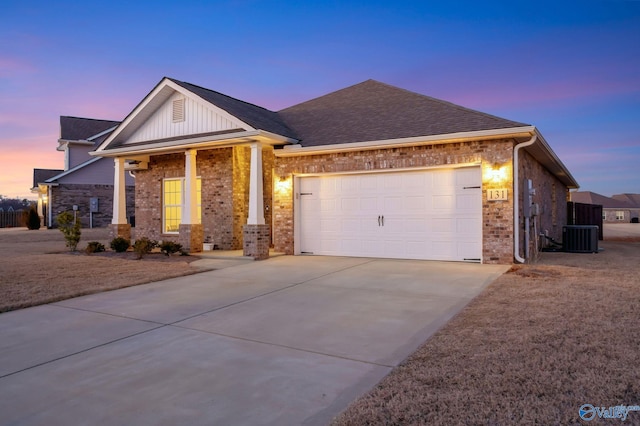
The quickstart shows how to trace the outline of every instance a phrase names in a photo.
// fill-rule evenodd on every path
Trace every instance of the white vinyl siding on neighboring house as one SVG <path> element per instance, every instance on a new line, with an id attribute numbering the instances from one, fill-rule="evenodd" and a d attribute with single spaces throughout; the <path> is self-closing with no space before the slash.
<path id="1" fill-rule="evenodd" d="M 178 233 L 182 218 L 182 213 L 184 206 L 184 178 L 174 178 L 172 179 L 164 179 L 163 184 L 163 233 Z M 197 194 L 197 203 L 198 219 L 201 223 L 201 179 L 197 178 L 196 184 Z"/>

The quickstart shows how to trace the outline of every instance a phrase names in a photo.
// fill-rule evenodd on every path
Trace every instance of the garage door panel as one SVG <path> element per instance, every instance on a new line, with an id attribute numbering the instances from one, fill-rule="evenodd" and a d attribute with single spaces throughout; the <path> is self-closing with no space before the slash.
<path id="1" fill-rule="evenodd" d="M 481 173 L 480 168 L 467 168 L 463 169 L 458 169 L 455 177 L 456 186 L 461 187 L 477 186 L 480 181 L 481 183 Z"/>
<path id="2" fill-rule="evenodd" d="M 440 170 L 438 171 L 433 171 L 432 173 L 433 182 L 433 186 L 435 190 L 441 190 L 444 188 L 450 188 L 455 187 L 456 182 L 454 174 L 449 170 Z"/>
<path id="3" fill-rule="evenodd" d="M 480 166 L 460 169 L 448 169 L 424 171 L 397 172 L 302 178 L 300 184 L 301 192 L 309 192 L 313 195 L 301 197 L 299 208 L 300 215 L 301 248 L 310 247 L 315 254 L 423 259 L 453 260 L 480 259 L 482 251 L 482 198 Z"/>
<path id="4" fill-rule="evenodd" d="M 377 196 L 379 187 L 379 179 L 377 175 L 360 175 L 359 178 L 359 188 L 362 193 L 368 194 L 372 194 Z"/>
<path id="5" fill-rule="evenodd" d="M 440 260 L 456 260 L 457 255 L 456 251 L 456 243 L 449 240 L 436 240 L 432 242 L 432 258 Z"/>
<path id="6" fill-rule="evenodd" d="M 450 217 L 432 217 L 430 221 L 430 228 L 431 232 L 453 232 L 455 229 L 455 219 Z"/>
<path id="7" fill-rule="evenodd" d="M 383 189 L 388 190 L 396 190 L 403 187 L 402 175 L 388 173 L 383 176 Z"/>
<path id="8" fill-rule="evenodd" d="M 429 232 L 431 228 L 429 220 L 425 218 L 419 217 L 414 217 L 412 218 L 408 218 L 403 221 L 404 227 L 403 231 L 408 232 L 414 232 L 423 235 Z"/>
<path id="9" fill-rule="evenodd" d="M 449 213 L 455 209 L 455 199 L 453 195 L 433 195 L 432 198 L 432 210 L 445 210 Z"/>
<path id="10" fill-rule="evenodd" d="M 379 210 L 378 198 L 376 197 L 369 196 L 365 196 L 360 198 L 360 210 L 366 212 L 371 211 L 375 211 Z"/>
<path id="11" fill-rule="evenodd" d="M 405 245 L 406 251 L 406 258 L 429 258 L 430 251 L 429 249 L 429 245 L 427 241 L 422 240 L 420 241 L 407 241 Z"/>
<path id="12" fill-rule="evenodd" d="M 481 221 L 476 218 L 470 217 L 471 218 L 466 218 L 457 218 L 455 221 L 455 231 L 460 235 L 463 239 L 466 234 L 472 237 L 476 237 L 480 232 L 481 225 Z"/>
<path id="13" fill-rule="evenodd" d="M 340 200 L 340 212 L 347 214 L 352 214 L 360 211 L 360 200 L 354 196 L 353 198 L 349 197 L 350 198 L 344 198 Z"/>
<path id="14" fill-rule="evenodd" d="M 480 197 L 476 194 L 461 194 L 456 196 L 456 205 L 455 207 L 457 211 L 464 210 L 469 210 L 473 211 L 473 210 L 477 209 L 478 204 L 480 201 Z"/>
<path id="15" fill-rule="evenodd" d="M 334 177 L 331 179 L 335 180 L 335 186 L 339 189 L 339 193 L 344 195 L 353 194 L 357 194 L 359 191 L 359 180 L 357 176 L 346 176 L 342 178 Z"/>
<path id="16" fill-rule="evenodd" d="M 406 244 L 404 240 L 396 239 L 384 239 L 383 242 L 384 251 L 383 252 L 383 256 L 389 258 L 406 258 Z"/>
<path id="17" fill-rule="evenodd" d="M 458 260 L 467 260 L 480 259 L 480 256 L 478 256 L 477 248 L 475 242 L 459 242 L 457 246 L 458 250 L 457 249 L 457 254 Z"/>
<path id="18" fill-rule="evenodd" d="M 319 223 L 319 229 L 318 231 L 322 233 L 337 233 L 341 231 L 340 227 L 338 222 L 329 218 L 325 219 L 321 219 Z"/>
<path id="19" fill-rule="evenodd" d="M 422 195 L 417 195 L 415 196 L 408 196 L 404 198 L 403 209 L 408 212 L 424 212 L 427 207 L 427 197 Z"/>
<path id="20" fill-rule="evenodd" d="M 336 200 L 334 199 L 320 199 L 319 202 L 320 209 L 322 212 L 329 213 L 335 213 L 336 211 Z"/>

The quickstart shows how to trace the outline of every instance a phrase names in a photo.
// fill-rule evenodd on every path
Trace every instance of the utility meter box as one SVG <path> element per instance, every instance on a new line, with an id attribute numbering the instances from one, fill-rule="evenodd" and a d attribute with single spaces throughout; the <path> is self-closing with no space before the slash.
<path id="1" fill-rule="evenodd" d="M 99 205 L 98 198 L 90 198 L 90 211 L 91 213 L 95 213 L 99 211 Z"/>

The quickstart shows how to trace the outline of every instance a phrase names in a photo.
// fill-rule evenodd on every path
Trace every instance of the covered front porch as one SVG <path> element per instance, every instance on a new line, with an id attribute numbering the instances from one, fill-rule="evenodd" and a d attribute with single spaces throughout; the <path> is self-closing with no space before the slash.
<path id="1" fill-rule="evenodd" d="M 131 151 L 114 157 L 114 191 L 113 220 L 111 226 L 111 235 L 132 239 L 132 229 L 127 217 L 123 183 L 126 173 L 132 173 L 136 179 L 136 215 L 135 238 L 145 237 L 156 240 L 178 242 L 188 253 L 201 253 L 205 242 L 219 250 L 241 250 L 242 256 L 257 259 L 268 259 L 271 242 L 271 204 L 273 156 L 273 141 L 255 140 L 226 140 L 195 147 L 183 147 L 144 153 Z"/>

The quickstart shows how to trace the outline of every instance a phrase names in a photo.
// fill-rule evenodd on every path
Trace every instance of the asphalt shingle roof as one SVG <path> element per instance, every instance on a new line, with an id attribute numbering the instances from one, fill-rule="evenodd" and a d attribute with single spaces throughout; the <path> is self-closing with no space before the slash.
<path id="1" fill-rule="evenodd" d="M 589 191 L 578 191 L 570 193 L 571 201 L 579 203 L 601 205 L 605 208 L 620 208 L 627 209 L 633 207 L 631 204 L 626 201 L 610 197 L 605 196 L 600 194 Z"/>
<path id="2" fill-rule="evenodd" d="M 436 135 L 526 126 L 526 124 L 505 119 L 416 93 L 372 80 L 368 80 L 363 82 L 293 106 L 279 111 L 279 115 L 289 127 L 295 130 L 303 146 L 312 146 Z"/>
<path id="3" fill-rule="evenodd" d="M 65 116 L 60 116 L 60 122 L 61 134 L 60 138 L 64 140 L 85 140 L 119 124 L 119 121 L 84 118 Z"/>
<path id="4" fill-rule="evenodd" d="M 64 170 L 50 169 L 33 169 L 33 187 L 37 187 L 39 183 L 42 183 L 51 178 L 55 176 L 64 172 Z"/>
<path id="5" fill-rule="evenodd" d="M 612 198 L 618 200 L 626 202 L 631 205 L 635 207 L 640 208 L 640 194 L 630 193 L 627 193 L 623 194 L 613 195 Z"/>
<path id="6" fill-rule="evenodd" d="M 288 137 L 297 138 L 295 132 L 289 127 L 285 123 L 277 113 L 256 105 L 230 97 L 221 93 L 185 82 L 169 78 L 173 82 L 188 90 L 214 105 L 222 109 L 253 127 L 257 129 L 263 130 Z"/>

